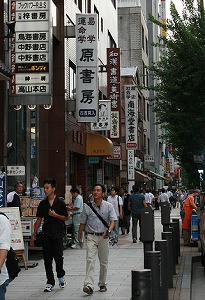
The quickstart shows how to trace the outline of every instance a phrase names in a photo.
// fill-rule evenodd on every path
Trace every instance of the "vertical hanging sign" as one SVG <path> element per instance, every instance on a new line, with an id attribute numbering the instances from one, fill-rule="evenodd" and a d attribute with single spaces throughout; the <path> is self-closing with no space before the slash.
<path id="1" fill-rule="evenodd" d="M 137 149 L 137 139 L 138 121 L 137 117 L 138 109 L 138 95 L 136 86 L 130 85 L 125 85 L 124 87 L 125 101 L 125 117 L 126 137 L 126 149 L 133 149 L 133 150 Z"/>
<path id="2" fill-rule="evenodd" d="M 135 163 L 134 150 L 128 150 L 127 153 L 127 167 L 128 177 L 128 181 L 131 180 L 135 180 Z"/>
<path id="3" fill-rule="evenodd" d="M 120 48 L 107 48 L 107 98 L 111 100 L 111 121 L 110 138 L 114 139 L 115 138 L 119 138 L 120 136 Z"/>
<path id="4" fill-rule="evenodd" d="M 92 123 L 91 124 L 91 130 L 96 131 L 94 130 L 103 131 L 110 130 L 110 112 L 111 104 L 109 100 L 99 100 L 99 118 L 98 122 Z"/>
<path id="5" fill-rule="evenodd" d="M 161 0 L 161 22 L 162 24 L 166 24 L 166 0 Z M 161 34 L 162 36 L 166 36 L 166 31 L 162 28 L 161 30 Z"/>
<path id="6" fill-rule="evenodd" d="M 76 117 L 79 122 L 98 122 L 98 112 L 99 108 L 98 97 L 98 53 L 97 49 L 98 41 L 98 27 L 97 14 L 76 14 L 76 39 L 77 59 L 76 57 L 77 65 L 77 74 L 76 93 L 77 97 L 76 108 Z"/>
<path id="7" fill-rule="evenodd" d="M 10 18 L 12 21 L 16 21 L 15 32 L 11 40 L 10 59 L 11 69 L 12 75 L 10 83 L 10 98 L 9 96 L 10 105 L 16 105 L 21 104 L 25 105 L 34 104 L 52 104 L 53 75 L 52 40 L 52 22 L 50 5 L 51 5 L 49 0 L 39 1 L 14 1 L 10 0 Z"/>

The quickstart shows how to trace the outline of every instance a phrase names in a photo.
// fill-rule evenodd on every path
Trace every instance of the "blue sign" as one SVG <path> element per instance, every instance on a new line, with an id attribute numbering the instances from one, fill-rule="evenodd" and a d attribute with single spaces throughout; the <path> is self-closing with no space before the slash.
<path id="1" fill-rule="evenodd" d="M 97 156 L 92 156 L 90 157 L 89 158 L 89 164 L 98 164 L 99 162 L 99 157 Z"/>
<path id="2" fill-rule="evenodd" d="M 0 207 L 5 207 L 6 199 L 6 175 L 3 173 L 1 173 L 0 176 Z"/>

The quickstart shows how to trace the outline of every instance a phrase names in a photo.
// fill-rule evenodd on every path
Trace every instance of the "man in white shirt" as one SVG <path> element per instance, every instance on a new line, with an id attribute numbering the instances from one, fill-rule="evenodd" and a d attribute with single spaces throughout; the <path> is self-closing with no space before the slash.
<path id="1" fill-rule="evenodd" d="M 23 190 L 23 183 L 21 182 L 17 182 L 14 187 L 14 191 L 10 192 L 7 196 L 7 206 L 10 207 L 19 207 L 20 215 L 21 217 L 22 213 L 21 210 L 20 195 L 22 194 Z"/>
<path id="2" fill-rule="evenodd" d="M 6 288 L 7 287 L 9 283 L 9 279 L 8 272 L 6 267 L 5 262 L 7 255 L 9 248 L 10 250 L 11 240 L 11 229 L 9 221 L 4 215 L 0 214 L 0 298 L 1 300 L 5 300 Z"/>
<path id="3" fill-rule="evenodd" d="M 170 203 L 169 198 L 167 193 L 166 193 L 164 188 L 162 188 L 162 191 L 158 198 L 159 203 L 166 202 L 166 201 Z"/>
<path id="4" fill-rule="evenodd" d="M 110 236 L 110 240 L 116 243 L 118 242 L 119 228 L 119 221 L 120 217 L 122 220 L 123 216 L 123 208 L 122 210 L 123 204 L 122 199 L 121 197 L 117 195 L 117 189 L 114 187 L 112 187 L 110 192 L 110 196 L 108 196 L 107 201 L 113 205 L 117 217 L 117 221 L 115 221 L 115 227 L 113 231 Z"/>
<path id="5" fill-rule="evenodd" d="M 74 229 L 74 242 L 71 246 L 72 249 L 78 249 L 79 247 L 78 234 L 80 223 L 80 216 L 83 210 L 83 199 L 78 188 L 73 188 L 69 191 L 72 195 L 73 202 L 73 206 L 69 206 L 67 210 L 72 211 L 73 215 L 72 217 Z"/>

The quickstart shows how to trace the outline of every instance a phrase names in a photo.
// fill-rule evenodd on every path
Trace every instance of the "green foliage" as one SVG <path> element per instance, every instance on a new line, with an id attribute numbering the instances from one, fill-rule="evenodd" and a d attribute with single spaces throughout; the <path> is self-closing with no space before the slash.
<path id="1" fill-rule="evenodd" d="M 166 37 L 160 37 L 158 43 L 153 46 L 160 48 L 160 61 L 154 64 L 150 69 L 156 84 L 152 89 L 155 90 L 155 96 L 152 100 L 154 109 L 157 114 L 158 120 L 166 129 L 168 133 L 168 141 L 174 145 L 174 155 L 182 164 L 187 174 L 192 174 L 189 181 L 196 175 L 197 167 L 193 160 L 193 155 L 204 153 L 205 147 L 205 51 L 205 14 L 203 1 L 199 0 L 196 6 L 192 0 L 184 0 L 184 7 L 182 15 L 179 14 L 174 4 L 170 6 L 172 18 L 166 24 L 162 24 L 157 20 L 150 16 L 150 20 L 156 24 L 166 29 L 167 33 Z"/>

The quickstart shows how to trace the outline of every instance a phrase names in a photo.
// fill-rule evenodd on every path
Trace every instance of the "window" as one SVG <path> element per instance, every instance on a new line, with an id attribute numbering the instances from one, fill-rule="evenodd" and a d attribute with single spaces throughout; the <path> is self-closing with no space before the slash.
<path id="1" fill-rule="evenodd" d="M 75 100 L 76 98 L 76 68 L 74 64 L 70 61 L 69 64 L 69 100 Z"/>
<path id="2" fill-rule="evenodd" d="M 111 0 L 112 3 L 115 8 L 116 8 L 116 0 Z"/>
<path id="3" fill-rule="evenodd" d="M 142 25 L 142 33 L 141 31 L 142 37 L 141 35 L 142 48 L 144 51 L 144 27 Z"/>
<path id="4" fill-rule="evenodd" d="M 143 109 L 144 121 L 146 121 L 146 102 L 144 97 L 143 99 Z"/>
<path id="5" fill-rule="evenodd" d="M 82 12 L 82 0 L 74 0 L 74 2 L 78 7 L 81 12 Z"/>
<path id="6" fill-rule="evenodd" d="M 148 40 L 146 36 L 146 42 L 145 40 L 146 44 L 146 53 L 148 56 Z"/>
<path id="7" fill-rule="evenodd" d="M 108 48 L 116 48 L 116 44 L 110 32 L 108 30 L 108 37 L 109 39 L 108 44 Z"/>
<path id="8" fill-rule="evenodd" d="M 144 133 L 143 140 L 143 150 L 145 154 L 147 150 L 146 145 L 146 135 Z"/>
<path id="9" fill-rule="evenodd" d="M 150 107 L 148 102 L 147 104 L 147 119 L 149 122 L 150 112 Z"/>
<path id="10" fill-rule="evenodd" d="M 103 33 L 104 26 L 103 22 L 103 18 L 101 18 L 101 32 Z"/>
<path id="11" fill-rule="evenodd" d="M 94 13 L 98 14 L 97 15 L 98 25 L 98 40 L 99 38 L 99 12 L 95 5 L 94 6 Z"/>
<path id="12" fill-rule="evenodd" d="M 142 69 L 143 75 L 143 84 L 145 87 L 145 65 L 143 61 L 143 71 Z"/>
<path id="13" fill-rule="evenodd" d="M 88 0 L 87 5 L 87 12 L 90 13 L 91 13 L 91 0 Z"/>
<path id="14" fill-rule="evenodd" d="M 147 138 L 147 154 L 150 155 L 150 140 L 151 139 Z"/>

